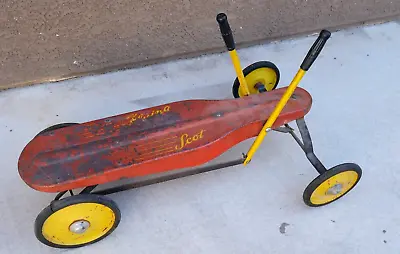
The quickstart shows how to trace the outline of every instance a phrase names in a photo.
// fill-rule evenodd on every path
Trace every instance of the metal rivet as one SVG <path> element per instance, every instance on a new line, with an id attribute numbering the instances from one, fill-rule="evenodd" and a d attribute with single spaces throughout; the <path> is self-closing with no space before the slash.
<path id="1" fill-rule="evenodd" d="M 327 190 L 326 194 L 331 195 L 337 195 L 341 193 L 343 188 L 342 184 L 338 183 L 339 184 L 336 184 L 331 187 Z"/>
<path id="2" fill-rule="evenodd" d="M 69 230 L 74 233 L 78 234 L 82 234 L 83 233 L 90 227 L 90 223 L 88 221 L 84 220 L 78 220 L 70 225 Z"/>

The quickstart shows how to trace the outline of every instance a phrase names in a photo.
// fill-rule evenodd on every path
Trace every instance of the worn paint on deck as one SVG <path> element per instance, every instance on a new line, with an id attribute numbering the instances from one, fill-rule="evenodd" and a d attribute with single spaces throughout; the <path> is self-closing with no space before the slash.
<path id="1" fill-rule="evenodd" d="M 239 99 L 219 100 L 199 100 L 181 101 L 167 104 L 71 126 L 43 133 L 35 137 L 24 149 L 19 160 L 19 172 L 22 179 L 31 187 L 40 191 L 55 192 L 109 182 L 123 178 L 141 176 L 177 169 L 196 166 L 207 162 L 244 140 L 256 136 L 286 89 L 282 88 L 270 92 Z M 274 128 L 302 117 L 309 111 L 312 101 L 310 94 L 303 89 L 298 88 L 276 121 Z"/>

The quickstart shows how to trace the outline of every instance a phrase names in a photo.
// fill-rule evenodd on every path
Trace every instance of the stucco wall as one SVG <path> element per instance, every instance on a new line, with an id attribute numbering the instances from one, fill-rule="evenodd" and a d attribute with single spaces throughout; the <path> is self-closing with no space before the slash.
<path id="1" fill-rule="evenodd" d="M 116 0 L 112 1 L 98 0 L 18 0 L 20 1 L 6 0 L 0 2 L 0 88 L 7 88 L 52 80 L 56 80 L 89 73 L 109 71 L 119 68 L 130 67 L 181 56 L 191 56 L 202 53 L 223 49 L 223 45 L 214 16 L 219 12 L 227 12 L 237 42 L 250 44 L 256 41 L 273 39 L 328 28 L 358 23 L 364 21 L 386 19 L 400 14 L 400 1 L 390 0 L 354 0 L 350 1 L 338 0 L 217 0 Z"/>

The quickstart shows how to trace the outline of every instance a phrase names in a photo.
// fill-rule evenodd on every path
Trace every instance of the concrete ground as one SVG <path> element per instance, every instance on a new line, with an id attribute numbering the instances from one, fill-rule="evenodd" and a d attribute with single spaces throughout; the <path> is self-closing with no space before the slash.
<path id="1" fill-rule="evenodd" d="M 45 127 L 61 122 L 82 122 L 151 106 L 166 102 L 191 98 L 231 98 L 231 84 L 235 75 L 227 54 L 215 55 L 132 70 L 7 91 L 0 93 L 1 186 L 0 197 L 0 253 L 175 253 L 375 253 L 398 253 L 400 232 L 400 177 L 398 152 L 400 147 L 399 112 L 400 87 L 397 81 L 400 58 L 400 25 L 394 22 L 380 25 L 338 32 L 333 34 L 322 54 L 300 85 L 311 93 L 314 99 L 313 107 L 306 117 L 317 154 L 328 167 L 344 162 L 356 162 L 363 168 L 363 177 L 355 189 L 342 199 L 325 207 L 311 208 L 302 203 L 302 192 L 317 174 L 300 149 L 288 134 L 272 133 L 268 137 L 248 167 L 239 166 L 110 195 L 118 204 L 122 213 L 122 222 L 112 235 L 93 245 L 73 250 L 59 250 L 47 247 L 36 240 L 33 231 L 33 222 L 40 211 L 55 195 L 35 191 L 26 186 L 17 173 L 17 160 L 22 149 L 33 136 Z M 239 50 L 243 66 L 259 60 L 271 60 L 281 69 L 282 78 L 279 87 L 288 85 L 315 37 L 308 37 Z M 250 140 L 235 147 L 219 160 L 236 159 L 239 154 L 247 151 Z"/>
<path id="2" fill-rule="evenodd" d="M 197 56 L 202 52 L 215 52 L 223 47 L 220 32 L 215 17 L 220 12 L 227 13 L 237 43 L 252 44 L 261 41 L 308 33 L 327 27 L 340 27 L 380 20 L 400 19 L 400 1 L 391 0 L 374 0 L 353 0 L 349 1 L 337 0 L 274 0 L 270 1 L 260 0 L 176 0 L 163 1 L 149 0 L 41 0 L 34 3 L 30 1 L 1 0 L 0 7 L 0 90 L 7 88 L 58 80 L 90 74 L 108 72 L 118 69 L 124 69 L 144 64 L 152 64 L 188 56 Z"/>

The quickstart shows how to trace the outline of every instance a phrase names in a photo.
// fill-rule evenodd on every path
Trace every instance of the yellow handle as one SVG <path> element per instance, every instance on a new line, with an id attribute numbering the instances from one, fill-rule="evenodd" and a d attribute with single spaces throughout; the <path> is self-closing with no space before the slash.
<path id="1" fill-rule="evenodd" d="M 242 89 L 243 94 L 248 95 L 250 94 L 247 84 L 241 67 L 239 58 L 235 49 L 229 51 L 230 57 L 231 55 L 232 62 L 238 78 L 239 80 L 239 89 Z"/>
<path id="2" fill-rule="evenodd" d="M 254 142 L 250 148 L 244 162 L 244 165 L 247 165 L 251 160 L 254 154 L 262 142 L 268 131 L 271 129 L 277 118 L 297 87 L 304 75 L 309 69 L 320 53 L 328 39 L 330 38 L 331 34 L 328 30 L 322 30 L 316 41 L 315 41 L 302 63 L 299 70 L 289 86 L 276 106 L 274 110 L 264 125 L 262 129 Z"/>
<path id="3" fill-rule="evenodd" d="M 303 77 L 306 72 L 305 70 L 299 69 L 299 70 L 289 86 L 283 95 L 268 119 L 257 137 L 250 148 L 245 159 L 244 164 L 245 165 L 247 165 L 251 160 L 254 154 L 260 145 L 267 134 L 267 130 L 269 130 L 273 125 L 279 115 L 290 98 Z"/>
<path id="4" fill-rule="evenodd" d="M 249 95 L 250 93 L 244 75 L 241 68 L 239 58 L 235 49 L 235 42 L 233 36 L 232 31 L 229 24 L 228 19 L 225 13 L 219 13 L 216 18 L 220 28 L 221 34 L 224 40 L 226 46 L 230 54 L 233 64 L 235 70 L 238 78 L 239 80 L 239 89 L 242 93 L 240 94 Z"/>

